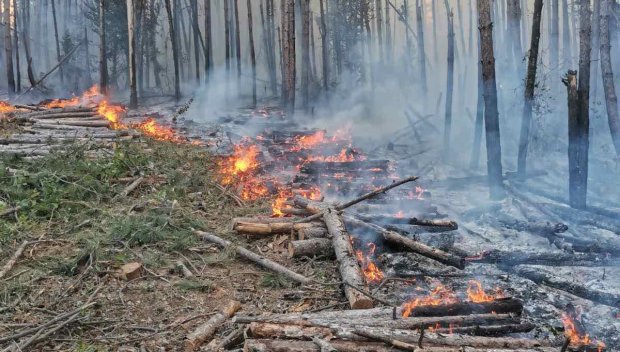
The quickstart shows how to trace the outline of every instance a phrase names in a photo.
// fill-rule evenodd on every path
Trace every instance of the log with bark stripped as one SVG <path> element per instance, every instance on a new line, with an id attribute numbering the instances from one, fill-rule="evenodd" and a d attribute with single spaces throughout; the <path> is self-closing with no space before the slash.
<path id="1" fill-rule="evenodd" d="M 280 222 L 282 223 L 273 222 L 269 223 L 265 223 L 243 222 L 239 221 L 234 224 L 233 228 L 236 232 L 249 235 L 266 235 L 288 233 L 292 231 L 298 231 L 301 229 L 315 228 L 325 226 L 322 222 L 317 221 L 308 223 Z"/>
<path id="2" fill-rule="evenodd" d="M 233 316 L 237 311 L 241 309 L 241 305 L 238 301 L 231 300 L 227 305 L 223 307 L 218 313 L 213 316 L 205 323 L 201 325 L 188 335 L 187 336 L 184 344 L 185 348 L 185 351 L 194 351 L 208 339 L 214 335 L 216 331 L 225 321 Z"/>

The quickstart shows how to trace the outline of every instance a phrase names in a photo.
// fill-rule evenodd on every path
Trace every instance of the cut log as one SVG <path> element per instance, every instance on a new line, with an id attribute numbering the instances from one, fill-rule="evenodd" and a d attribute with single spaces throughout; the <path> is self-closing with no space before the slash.
<path id="1" fill-rule="evenodd" d="M 314 227 L 310 228 L 303 228 L 298 230 L 298 238 L 299 240 L 303 240 L 319 238 L 323 238 L 327 237 L 327 231 L 325 228 L 321 227 Z"/>
<path id="2" fill-rule="evenodd" d="M 237 311 L 241 309 L 241 305 L 238 301 L 231 300 L 227 305 L 223 307 L 218 313 L 213 316 L 205 323 L 201 325 L 186 337 L 185 346 L 185 351 L 194 351 L 208 339 L 214 335 L 216 331 L 225 321 L 233 316 Z"/>
<path id="3" fill-rule="evenodd" d="M 75 125 L 65 125 L 51 124 L 37 123 L 32 125 L 31 128 L 37 130 L 35 129 L 48 130 L 66 130 L 78 132 L 88 132 L 93 130 L 86 129 L 86 127 L 91 128 L 109 128 L 109 123 L 102 121 L 96 121 L 97 123 L 95 124 L 91 122 L 89 124 L 81 126 Z M 85 127 L 83 130 L 75 127 Z"/>
<path id="4" fill-rule="evenodd" d="M 557 234 L 566 232 L 569 227 L 562 223 L 553 223 L 541 221 L 537 221 L 533 222 L 529 221 L 521 221 L 516 219 L 510 218 L 506 219 L 498 216 L 498 220 L 504 227 L 518 231 L 527 232 L 545 237 L 555 236 Z"/>
<path id="5" fill-rule="evenodd" d="M 138 177 L 131 183 L 125 188 L 122 191 L 118 196 L 118 197 L 122 198 L 126 197 L 142 184 L 145 179 L 144 177 Z"/>
<path id="6" fill-rule="evenodd" d="M 463 326 L 448 328 L 443 328 L 435 329 L 433 332 L 441 334 L 464 334 L 478 336 L 501 336 L 516 333 L 526 333 L 532 331 L 536 326 L 530 323 L 523 323 L 521 324 L 498 325 L 494 326 L 477 326 L 461 327 Z"/>
<path id="7" fill-rule="evenodd" d="M 195 230 L 194 233 L 204 241 L 216 244 L 221 247 L 234 250 L 239 256 L 253 262 L 258 265 L 272 271 L 285 276 L 292 280 L 303 284 L 307 284 L 311 282 L 309 278 L 294 272 L 287 268 L 281 265 L 255 253 L 244 248 L 233 244 L 231 242 L 209 233 Z"/>
<path id="8" fill-rule="evenodd" d="M 455 267 L 462 270 L 465 266 L 465 262 L 464 258 L 439 250 L 408 238 L 397 233 L 383 228 L 379 226 L 362 221 L 350 216 L 344 218 L 354 224 L 368 228 L 369 228 L 381 234 L 386 242 L 399 246 L 399 249 L 410 251 L 424 256 L 442 263 L 448 265 Z"/>
<path id="9" fill-rule="evenodd" d="M 300 219 L 289 217 L 238 217 L 232 219 L 233 228 L 239 223 L 249 223 L 264 224 L 275 223 L 294 222 Z"/>
<path id="10" fill-rule="evenodd" d="M 17 249 L 14 253 L 12 257 L 7 261 L 0 271 L 0 279 L 1 279 L 12 269 L 15 264 L 19 259 L 23 253 L 25 249 L 29 243 L 26 239 Z"/>
<path id="11" fill-rule="evenodd" d="M 564 278 L 553 274 L 550 270 L 522 265 L 514 267 L 514 272 L 521 276 L 531 280 L 538 284 L 542 284 L 568 292 L 576 296 L 613 307 L 620 308 L 620 294 L 612 292 L 603 291 L 593 287 L 589 287 L 584 284 L 572 280 L 572 278 Z"/>
<path id="12" fill-rule="evenodd" d="M 21 115 L 15 119 L 18 121 L 35 121 L 40 120 L 61 119 L 82 118 L 93 117 L 97 117 L 101 120 L 101 117 L 98 117 L 97 113 L 93 111 L 85 111 L 81 112 L 64 112 L 44 114 L 27 114 Z"/>
<path id="13" fill-rule="evenodd" d="M 356 335 L 364 337 L 374 341 L 380 341 L 388 345 L 398 349 L 410 351 L 415 351 L 417 347 L 422 347 L 416 345 L 393 339 L 391 337 L 383 335 L 379 335 L 371 333 L 364 329 L 356 329 L 352 332 Z M 421 345 L 421 342 L 418 344 Z"/>
<path id="14" fill-rule="evenodd" d="M 476 314 L 492 313 L 503 314 L 513 313 L 521 316 L 523 309 L 523 301 L 513 298 L 502 298 L 489 302 L 476 303 L 472 302 L 461 302 L 452 304 L 440 305 L 432 305 L 418 306 L 413 309 L 409 316 L 415 317 L 450 316 Z"/>
<path id="15" fill-rule="evenodd" d="M 175 264 L 175 268 L 179 271 L 178 272 L 182 273 L 183 277 L 188 278 L 192 278 L 194 275 L 188 267 L 184 264 L 182 260 L 177 260 Z"/>
<path id="16" fill-rule="evenodd" d="M 294 241 L 289 242 L 288 250 L 290 258 L 311 257 L 323 255 L 326 256 L 333 256 L 334 252 L 331 240 L 326 238 L 315 238 L 311 239 Z"/>
<path id="17" fill-rule="evenodd" d="M 288 233 L 294 230 L 295 231 L 306 228 L 314 228 L 324 226 L 322 222 L 315 222 L 305 223 L 284 222 L 282 223 L 256 223 L 236 222 L 233 228 L 236 232 L 249 235 L 266 235 Z"/>
<path id="18" fill-rule="evenodd" d="M 458 316 L 428 317 L 403 317 L 398 311 L 395 320 L 392 309 L 381 308 L 382 315 L 361 310 L 332 312 L 327 316 L 321 316 L 317 313 L 303 314 L 278 314 L 263 316 L 238 316 L 233 320 L 237 323 L 246 323 L 259 322 L 264 323 L 315 327 L 354 326 L 381 327 L 395 329 L 417 329 L 438 326 L 442 327 L 457 326 L 463 327 L 493 324 L 497 325 L 504 324 L 516 324 L 520 323 L 520 318 L 513 314 L 477 314 Z M 352 313 L 364 313 L 356 316 Z"/>
<path id="19" fill-rule="evenodd" d="M 320 349 L 320 352 L 338 352 L 338 350 L 327 341 L 324 339 L 316 337 L 313 337 L 312 340 Z"/>
<path id="20" fill-rule="evenodd" d="M 347 232 L 343 221 L 334 208 L 327 208 L 323 213 L 323 217 L 329 233 L 332 239 L 332 243 L 339 265 L 339 270 L 343 282 L 347 283 L 344 287 L 345 295 L 352 309 L 365 309 L 373 307 L 373 301 L 369 298 L 350 286 L 361 288 L 365 287 L 363 276 L 360 268 L 354 254 L 349 235 Z"/>
<path id="21" fill-rule="evenodd" d="M 520 264 L 528 264 L 552 266 L 616 266 L 620 265 L 620 261 L 610 259 L 606 256 L 596 253 L 572 253 L 559 252 L 555 253 L 549 252 L 535 253 L 519 251 L 509 251 L 491 250 L 482 253 L 476 256 L 466 258 L 467 262 L 500 264 L 502 266 L 507 266 L 511 267 Z"/>
<path id="22" fill-rule="evenodd" d="M 69 108 L 56 108 L 44 110 L 28 113 L 21 114 L 20 117 L 27 117 L 32 118 L 49 115 L 53 114 L 66 113 L 76 113 L 91 112 L 96 113 L 96 109 L 87 107 L 73 107 Z"/>
<path id="23" fill-rule="evenodd" d="M 390 160 L 368 160 L 364 161 L 336 162 L 309 161 L 305 163 L 301 166 L 300 171 L 303 174 L 325 174 L 332 175 L 336 173 L 341 173 L 357 175 L 366 173 L 371 174 L 386 174 L 389 170 L 390 164 Z"/>
<path id="24" fill-rule="evenodd" d="M 46 126 L 63 126 L 86 127 L 92 127 L 96 128 L 105 127 L 110 127 L 109 121 L 103 120 L 99 121 L 60 121 L 55 123 L 51 123 L 47 121 L 44 123 L 36 123 L 37 127 Z"/>

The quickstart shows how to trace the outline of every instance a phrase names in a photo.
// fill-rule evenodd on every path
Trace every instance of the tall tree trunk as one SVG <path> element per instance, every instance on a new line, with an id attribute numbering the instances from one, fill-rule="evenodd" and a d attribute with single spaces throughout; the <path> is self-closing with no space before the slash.
<path id="1" fill-rule="evenodd" d="M 15 92 L 15 80 L 13 62 L 12 41 L 10 21 L 10 0 L 4 0 L 4 18 L 5 40 L 5 62 L 7 77 L 8 92 L 11 97 Z"/>
<path id="2" fill-rule="evenodd" d="M 517 71 L 520 77 L 522 77 L 523 71 L 522 66 L 523 68 L 522 61 L 523 51 L 521 43 L 521 17 L 522 19 L 520 0 L 508 0 L 507 6 L 508 16 L 508 24 L 509 40 L 510 40 L 513 62 L 518 67 Z"/>
<path id="3" fill-rule="evenodd" d="M 568 0 L 562 0 L 562 12 L 563 16 L 562 33 L 562 45 L 563 59 L 565 67 L 572 67 L 571 43 L 570 42 L 570 27 L 569 22 L 570 18 L 568 8 Z M 597 7 L 598 1 L 595 1 L 595 7 Z"/>
<path id="4" fill-rule="evenodd" d="M 190 1 L 190 7 L 192 16 L 193 40 L 194 51 L 195 65 L 195 69 L 196 81 L 199 86 L 201 82 L 200 77 L 200 34 L 198 16 L 198 4 L 197 0 L 192 0 L 194 1 Z"/>
<path id="5" fill-rule="evenodd" d="M 175 32 L 175 40 L 177 44 L 176 49 L 180 52 L 178 53 L 179 61 L 180 77 L 185 78 L 185 65 L 181 65 L 181 59 L 184 57 L 183 52 L 181 32 L 182 27 L 181 24 L 181 11 L 180 0 L 173 0 L 173 17 Z"/>
<path id="6" fill-rule="evenodd" d="M 310 12 L 310 58 L 311 62 L 310 67 L 311 67 L 310 78 L 311 83 L 317 82 L 318 73 L 317 72 L 316 56 L 315 35 L 315 22 L 314 13 Z"/>
<path id="7" fill-rule="evenodd" d="M 192 59 L 191 54 L 191 36 L 189 36 L 186 29 L 185 16 L 183 16 L 183 9 L 182 5 L 181 0 L 177 2 L 178 8 L 178 18 L 181 25 L 176 27 L 179 35 L 184 41 L 179 40 L 179 50 L 181 50 L 182 57 L 187 57 L 187 61 L 188 65 L 187 70 L 184 69 L 186 65 L 181 65 L 182 71 L 181 69 L 182 76 L 189 80 L 191 77 L 191 63 Z M 185 45 L 180 45 L 182 42 Z M 181 31 L 178 31 L 179 27 Z M 186 75 L 183 75 L 185 71 Z M 184 55 L 187 53 L 187 56 Z"/>
<path id="8" fill-rule="evenodd" d="M 490 0 L 478 0 L 477 4 L 478 8 L 482 69 L 482 73 L 484 89 L 485 113 L 486 145 L 487 149 L 487 168 L 491 199 L 500 199 L 504 197 L 500 137 L 499 118 L 495 69 L 494 51 L 493 46 L 493 23 L 491 17 L 491 11 Z"/>
<path id="9" fill-rule="evenodd" d="M 205 20 L 204 24 L 205 28 L 205 47 L 206 45 L 205 54 L 205 82 L 208 82 L 209 77 L 211 69 L 213 66 L 213 54 L 212 35 L 211 4 L 211 0 L 205 0 L 204 5 L 204 14 Z"/>
<path id="10" fill-rule="evenodd" d="M 377 39 L 379 58 L 382 58 L 384 54 L 383 43 L 383 30 L 382 26 L 383 26 L 382 4 L 381 0 L 375 0 L 376 22 Z"/>
<path id="11" fill-rule="evenodd" d="M 598 65 L 600 52 L 602 49 L 600 42 L 601 33 L 601 15 L 605 15 L 601 12 L 602 0 L 598 1 L 594 1 L 593 13 L 592 22 L 592 48 L 594 48 L 592 55 L 592 63 L 594 71 L 591 78 L 591 88 L 592 92 L 591 97 L 594 102 L 598 102 L 598 78 L 600 73 L 598 69 L 603 67 Z M 611 12 L 611 6 L 610 9 Z"/>
<path id="12" fill-rule="evenodd" d="M 252 70 L 252 88 L 253 106 L 256 107 L 257 103 L 257 93 L 256 70 L 256 59 L 254 41 L 253 27 L 252 8 L 251 0 L 247 0 L 248 20 L 249 45 L 250 51 L 250 55 Z"/>
<path id="13" fill-rule="evenodd" d="M 241 53 L 240 36 L 239 15 L 238 4 L 238 0 L 234 0 L 234 10 L 235 32 L 235 51 L 236 55 L 237 73 L 237 78 L 240 83 L 241 77 Z"/>
<path id="14" fill-rule="evenodd" d="M 302 108 L 307 111 L 309 108 L 309 87 L 310 83 L 309 79 L 310 65 L 310 0 L 301 0 L 301 23 L 302 27 L 301 50 L 302 61 L 301 66 L 301 82 Z"/>
<path id="15" fill-rule="evenodd" d="M 84 42 L 85 52 L 84 51 L 85 57 L 85 68 L 88 84 L 91 87 L 93 83 L 91 72 L 90 57 L 90 44 L 88 36 L 88 31 L 86 27 L 84 27 L 84 39 L 83 37 Z M 30 77 L 31 71 L 31 58 L 28 58 L 28 74 Z M 30 56 L 29 52 L 25 55 Z M 27 46 L 25 42 L 25 49 Z M 34 74 L 33 77 L 34 79 Z"/>
<path id="16" fill-rule="evenodd" d="M 168 18 L 168 23 L 173 54 L 174 75 L 175 93 L 175 98 L 178 102 L 181 97 L 180 82 L 179 69 L 178 46 L 176 32 L 171 4 L 171 0 L 165 0 L 165 5 Z"/>
<path id="17" fill-rule="evenodd" d="M 106 46 L 106 37 L 105 14 L 105 0 L 99 0 L 99 26 L 100 48 L 99 64 L 100 78 L 99 82 L 101 94 L 107 95 L 109 94 L 108 87 L 109 82 L 108 73 L 107 61 Z"/>
<path id="18" fill-rule="evenodd" d="M 14 28 L 13 32 L 14 38 L 15 58 L 16 80 L 16 91 L 19 92 L 21 91 L 21 71 L 19 43 L 19 38 L 18 34 L 19 30 L 18 17 L 18 0 L 13 0 L 13 10 Z"/>
<path id="19" fill-rule="evenodd" d="M 411 34 L 408 29 L 410 28 L 409 21 L 409 13 L 408 0 L 403 0 L 403 11 L 401 11 L 401 19 L 403 22 L 405 34 L 405 43 L 406 47 L 405 60 L 405 71 L 408 79 L 412 76 L 411 72 L 412 58 L 412 53 Z M 448 17 L 450 17 L 449 9 L 448 11 Z M 447 21 L 450 22 L 450 19 Z"/>
<path id="20" fill-rule="evenodd" d="M 386 62 L 392 62 L 392 33 L 390 15 L 390 11 L 389 0 L 385 0 L 385 23 L 386 28 L 385 43 L 385 58 Z M 433 1 L 433 5 L 436 3 Z"/>
<path id="21" fill-rule="evenodd" d="M 37 81 L 35 77 L 34 72 L 30 47 L 29 26 L 30 28 L 30 13 L 29 2 L 26 0 L 21 1 L 23 5 L 22 16 L 22 39 L 27 62 L 27 74 L 29 82 L 31 86 L 35 86 Z"/>
<path id="22" fill-rule="evenodd" d="M 525 82 L 524 105 L 523 109 L 521 130 L 518 155 L 518 176 L 524 181 L 526 173 L 526 162 L 529 143 L 532 115 L 538 58 L 541 30 L 541 24 L 543 0 L 536 0 L 534 6 L 534 13 L 533 18 L 530 48 L 529 53 L 527 74 Z"/>
<path id="23" fill-rule="evenodd" d="M 288 58 L 288 62 L 286 62 L 288 74 L 287 77 L 287 110 L 290 116 L 294 113 L 295 106 L 296 84 L 296 41 L 295 28 L 296 30 L 295 21 L 295 0 L 287 0 L 287 36 Z"/>
<path id="24" fill-rule="evenodd" d="M 480 49 L 480 43 L 478 40 L 478 59 L 479 57 L 477 68 L 477 106 L 474 130 L 474 139 L 472 152 L 472 156 L 470 162 L 470 169 L 474 170 L 478 168 L 480 155 L 482 135 L 484 120 L 484 87 L 482 75 L 482 65 Z"/>
<path id="25" fill-rule="evenodd" d="M 56 11 L 55 0 L 51 0 L 52 8 L 52 12 L 55 38 L 57 62 L 61 62 L 60 42 L 58 30 L 57 16 Z M 64 71 L 62 67 L 62 65 L 59 69 L 61 78 L 61 84 L 65 85 L 64 84 Z M 8 3 L 8 0 L 4 0 L 7 1 Z"/>
<path id="26" fill-rule="evenodd" d="M 448 12 L 448 26 L 447 73 L 447 77 L 445 109 L 444 132 L 444 138 L 443 142 L 444 152 L 444 158 L 446 161 L 450 158 L 451 152 L 450 148 L 451 142 L 452 112 L 453 89 L 454 79 L 454 39 L 455 35 L 454 30 L 454 17 L 448 5 L 446 9 Z"/>
<path id="27" fill-rule="evenodd" d="M 600 19 L 600 46 L 601 70 L 603 77 L 603 84 L 605 95 L 606 105 L 609 125 L 613 142 L 617 155 L 620 155 L 620 117 L 618 111 L 618 105 L 612 68 L 610 38 L 609 20 L 611 9 L 611 0 L 601 0 L 600 9 L 601 18 Z"/>
<path id="28" fill-rule="evenodd" d="M 227 76 L 230 73 L 231 57 L 230 29 L 230 17 L 229 0 L 224 0 L 224 23 L 225 45 L 225 62 L 226 72 Z"/>
<path id="29" fill-rule="evenodd" d="M 329 50 L 328 45 L 327 34 L 326 15 L 324 7 L 324 0 L 319 0 L 320 8 L 321 32 L 322 60 L 323 84 L 326 93 L 329 89 Z"/>
<path id="30" fill-rule="evenodd" d="M 550 59 L 550 67 L 551 71 L 560 69 L 559 60 L 559 0 L 551 0 L 551 15 L 550 38 L 550 45 L 549 49 Z"/>
<path id="31" fill-rule="evenodd" d="M 422 83 L 422 87 L 423 93 L 427 91 L 426 61 L 425 43 L 424 36 L 424 26 L 423 7 L 423 3 L 417 0 L 416 7 L 416 14 L 418 42 L 419 71 L 419 76 Z"/>
<path id="32" fill-rule="evenodd" d="M 287 4 L 288 0 L 280 0 L 280 15 L 281 19 L 279 35 L 280 49 L 280 54 L 281 77 L 282 81 L 281 90 L 281 103 L 283 107 L 288 107 L 288 73 L 289 54 L 288 43 L 289 45 L 288 36 L 288 19 Z"/>
<path id="33" fill-rule="evenodd" d="M 274 0 L 266 0 L 266 22 L 267 50 L 268 50 L 267 55 L 269 75 L 269 81 L 271 89 L 273 95 L 277 95 L 277 85 L 276 62 L 276 57 L 275 50 L 276 46 L 275 37 L 275 22 L 274 18 L 275 14 L 274 4 Z"/>
<path id="34" fill-rule="evenodd" d="M 587 190 L 588 164 L 589 136 L 589 93 L 591 58 L 591 23 L 590 0 L 580 0 L 580 39 L 579 72 L 577 95 L 578 103 L 576 109 L 573 105 L 573 112 L 570 112 L 571 88 L 571 84 L 569 84 L 569 120 L 568 124 L 569 134 L 569 146 L 568 150 L 569 160 L 569 191 L 570 205 L 574 208 L 582 209 L 586 208 Z"/>
<path id="35" fill-rule="evenodd" d="M 138 104 L 137 86 L 136 73 L 136 54 L 135 49 L 136 49 L 135 26 L 135 9 L 134 0 L 127 0 L 127 6 L 126 4 L 127 12 L 128 34 L 128 40 L 129 60 L 128 64 L 129 76 L 130 98 L 130 107 L 136 108 Z"/>

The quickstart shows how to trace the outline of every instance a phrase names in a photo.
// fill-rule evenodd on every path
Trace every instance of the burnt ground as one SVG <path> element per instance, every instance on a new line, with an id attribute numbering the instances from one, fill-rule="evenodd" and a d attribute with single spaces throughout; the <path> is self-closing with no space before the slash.
<path id="1" fill-rule="evenodd" d="M 20 259 L 0 284 L 0 340 L 1 347 L 11 347 L 10 336 L 84 305 L 92 295 L 95 305 L 85 309 L 77 320 L 31 346 L 33 350 L 101 351 L 110 350 L 180 350 L 186 335 L 231 298 L 241 301 L 243 314 L 267 312 L 307 312 L 312 310 L 347 308 L 343 295 L 333 286 L 298 287 L 280 276 L 265 271 L 209 244 L 198 242 L 191 229 L 209 230 L 277 261 L 302 274 L 328 282 L 340 282 L 336 262 L 319 258 L 291 262 L 286 253 L 288 235 L 256 240 L 237 235 L 229 228 L 232 217 L 271 213 L 268 202 L 239 203 L 233 196 L 235 189 L 222 189 L 218 184 L 216 156 L 244 135 L 250 111 L 221 117 L 221 123 L 210 125 L 187 123 L 181 125 L 188 135 L 208 136 L 210 148 L 142 139 L 114 144 L 112 151 L 92 159 L 86 151 L 98 148 L 92 144 L 65 144 L 61 151 L 37 160 L 3 157 L 0 161 L 0 182 L 3 203 L 25 207 L 14 215 L 0 219 L 0 258 L 9 258 L 25 239 L 30 242 Z M 564 222 L 576 233 L 615 242 L 619 233 L 577 221 L 566 215 L 552 219 L 536 207 L 542 204 L 562 205 L 553 174 L 529 180 L 527 190 L 538 188 L 553 194 L 526 193 L 523 186 L 507 181 L 515 192 L 525 192 L 531 203 L 511 192 L 504 201 L 488 203 L 486 185 L 470 173 L 431 162 L 409 162 L 391 148 L 373 150 L 377 157 L 399 160 L 397 170 L 423 176 L 419 184 L 428 191 L 424 199 L 359 205 L 350 213 L 392 213 L 411 210 L 430 204 L 459 223 L 459 230 L 441 234 L 420 234 L 421 240 L 436 245 L 438 236 L 446 249 L 473 256 L 492 249 L 536 253 L 562 253 L 542 235 L 506 225 L 511 220 Z M 536 283 L 518 274 L 526 269 L 549 273 L 614 296 L 620 294 L 620 275 L 616 265 L 552 266 L 506 263 L 494 264 L 474 263 L 453 277 L 457 271 L 417 255 L 384 250 L 376 258 L 387 277 L 407 278 L 425 276 L 414 285 L 397 281 L 386 282 L 380 287 L 370 287 L 377 296 L 398 304 L 410 298 L 419 286 L 430 287 L 435 279 L 461 293 L 470 279 L 477 279 L 489 288 L 501 287 L 505 294 L 525 300 L 525 320 L 537 324 L 536 330 L 523 336 L 551 339 L 562 335 L 560 316 L 568 304 L 581 307 L 588 332 L 606 342 L 610 351 L 619 348 L 620 324 L 617 307 L 570 293 L 548 282 Z M 121 265 L 139 261 L 145 269 L 141 277 L 129 281 L 118 276 Z M 119 196 L 125 187 L 139 176 L 146 178 L 139 188 L 127 196 Z M 181 260 L 195 276 L 187 279 L 175 264 Z M 228 322 L 216 335 L 223 336 L 235 328 Z M 248 130 L 259 130 L 265 122 L 261 120 Z"/>

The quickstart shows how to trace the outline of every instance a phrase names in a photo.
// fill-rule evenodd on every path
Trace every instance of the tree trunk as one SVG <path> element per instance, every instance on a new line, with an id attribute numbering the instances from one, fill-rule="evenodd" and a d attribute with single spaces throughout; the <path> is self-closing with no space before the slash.
<path id="1" fill-rule="evenodd" d="M 106 42 L 106 37 L 105 14 L 105 0 L 99 0 L 99 29 L 100 45 L 99 49 L 100 53 L 99 61 L 100 81 L 99 79 L 100 90 L 103 95 L 108 95 L 108 70 L 107 65 Z"/>
<path id="2" fill-rule="evenodd" d="M 18 0 L 13 0 L 13 14 L 14 26 L 13 33 L 14 39 L 15 57 L 16 87 L 16 91 L 19 92 L 21 91 L 21 74 L 19 48 L 19 38 L 18 34 L 19 30 L 18 19 Z"/>
<path id="3" fill-rule="evenodd" d="M 603 73 L 598 71 L 600 67 L 597 63 L 600 59 L 600 55 L 601 46 L 600 42 L 601 32 L 600 34 L 601 28 L 601 1 L 595 1 L 593 9 L 592 26 L 592 48 L 594 48 L 592 55 L 592 63 L 594 72 L 591 78 L 591 88 L 592 92 L 591 96 L 592 100 L 596 103 L 598 102 L 598 80 L 599 74 Z"/>
<path id="4" fill-rule="evenodd" d="M 205 20 L 204 24 L 205 28 L 205 43 L 206 47 L 205 52 L 205 82 L 208 82 L 209 77 L 211 69 L 213 66 L 213 50 L 212 39 L 211 0 L 205 0 L 204 7 L 204 14 Z"/>
<path id="5" fill-rule="evenodd" d="M 329 55 L 327 35 L 326 15 L 324 5 L 324 0 L 319 0 L 320 7 L 321 27 L 321 34 L 322 58 L 323 86 L 326 93 L 329 89 Z"/>
<path id="6" fill-rule="evenodd" d="M 51 0 L 52 8 L 52 12 L 54 28 L 55 38 L 56 51 L 57 57 L 57 61 L 60 62 L 61 60 L 60 45 L 58 29 L 57 18 L 55 2 L 55 0 Z M 64 72 L 62 67 L 60 67 L 61 84 L 65 85 L 64 84 Z M 4 1 L 9 2 L 9 0 Z"/>
<path id="7" fill-rule="evenodd" d="M 230 17 L 229 0 L 224 0 L 224 23 L 225 45 L 225 64 L 227 77 L 230 72 L 231 58 L 231 54 L 230 31 Z"/>
<path id="8" fill-rule="evenodd" d="M 12 43 L 12 39 L 10 25 L 10 0 L 4 0 L 4 12 L 5 46 L 5 62 L 7 77 L 8 90 L 9 96 L 13 95 L 15 92 L 15 81 L 13 63 Z"/>
<path id="9" fill-rule="evenodd" d="M 541 23 L 543 0 L 536 0 L 534 6 L 534 11 L 532 27 L 532 34 L 529 53 L 527 74 L 525 84 L 524 103 L 519 147 L 518 158 L 518 177 L 524 181 L 526 173 L 526 162 L 529 143 L 535 87 L 541 29 Z"/>
<path id="10" fill-rule="evenodd" d="M 192 27 L 194 52 L 195 64 L 195 69 L 196 81 L 199 86 L 201 82 L 200 77 L 200 34 L 198 18 L 198 4 L 197 0 L 192 0 L 194 1 L 190 1 L 190 6 L 192 17 Z"/>
<path id="11" fill-rule="evenodd" d="M 302 60 L 301 71 L 301 82 L 302 108 L 307 112 L 309 108 L 309 87 L 310 55 L 310 0 L 302 0 L 301 3 L 302 28 L 301 49 Z"/>
<path id="12" fill-rule="evenodd" d="M 474 130 L 474 137 L 472 155 L 470 162 L 470 169 L 474 170 L 478 168 L 479 164 L 482 135 L 484 120 L 484 91 L 482 75 L 482 62 L 480 58 L 480 43 L 478 40 L 478 56 L 479 58 L 477 68 L 477 106 L 475 123 Z"/>
<path id="13" fill-rule="evenodd" d="M 287 74 L 286 81 L 286 91 L 287 95 L 285 107 L 290 116 L 294 113 L 295 106 L 296 84 L 296 57 L 295 28 L 296 30 L 295 21 L 295 0 L 286 0 L 286 12 L 287 24 L 286 37 L 283 39 L 287 42 L 286 47 L 288 54 L 286 57 L 287 61 L 285 62 Z"/>
<path id="14" fill-rule="evenodd" d="M 241 56 L 240 33 L 239 19 L 238 2 L 240 0 L 233 0 L 234 8 L 235 33 L 235 49 L 237 69 L 237 78 L 240 83 L 241 77 Z"/>
<path id="15" fill-rule="evenodd" d="M 425 92 L 427 91 L 426 60 L 425 44 L 424 35 L 424 26 L 423 7 L 423 3 L 420 3 L 420 0 L 417 0 L 416 7 L 416 14 L 418 41 L 419 72 L 419 76 L 422 84 L 422 91 Z"/>
<path id="16" fill-rule="evenodd" d="M 549 48 L 550 62 L 550 70 L 552 71 L 560 69 L 559 58 L 559 0 L 551 0 L 551 14 L 550 37 L 550 44 Z"/>
<path id="17" fill-rule="evenodd" d="M 390 11 L 389 0 L 385 0 L 385 19 L 386 25 L 385 23 L 386 28 L 385 41 L 385 60 L 390 63 L 392 59 L 392 34 L 390 16 Z M 433 1 L 433 5 L 436 3 Z"/>
<path id="18" fill-rule="evenodd" d="M 569 178 L 570 190 L 569 188 L 570 202 L 572 207 L 582 209 L 586 207 L 587 191 L 588 163 L 589 137 L 589 97 L 591 46 L 591 23 L 590 0 L 580 0 L 580 44 L 579 67 L 579 75 L 577 91 L 578 101 L 577 114 L 569 114 Z"/>
<path id="19" fill-rule="evenodd" d="M 130 97 L 130 107 L 136 108 L 138 103 L 137 89 L 136 72 L 136 54 L 135 49 L 136 49 L 135 26 L 135 7 L 134 0 L 127 0 L 127 12 L 128 34 L 128 40 L 129 60 L 128 65 L 129 75 Z"/>
<path id="20" fill-rule="evenodd" d="M 249 41 L 250 55 L 252 70 L 252 87 L 253 107 L 256 107 L 257 103 L 257 94 L 256 71 L 256 58 L 254 40 L 253 29 L 252 6 L 251 1 L 247 0 L 248 20 Z"/>
<path id="21" fill-rule="evenodd" d="M 445 110 L 444 131 L 444 138 L 443 143 L 444 151 L 444 159 L 447 161 L 451 154 L 450 150 L 452 119 L 453 82 L 454 80 L 454 25 L 454 19 L 453 14 L 448 6 L 447 8 L 448 14 L 448 40 L 447 63 L 447 78 Z"/>
<path id="22" fill-rule="evenodd" d="M 165 4 L 168 17 L 168 22 L 171 42 L 173 54 L 173 58 L 175 85 L 175 98 L 178 102 L 181 98 L 179 68 L 178 47 L 176 32 L 171 4 L 171 0 L 165 0 Z"/>
<path id="23" fill-rule="evenodd" d="M 610 131 L 617 155 L 620 155 L 620 117 L 618 111 L 618 105 L 612 67 L 611 54 L 609 20 L 611 9 L 610 0 L 602 0 L 600 6 L 600 12 L 601 16 L 600 23 L 600 47 L 601 69 L 603 77 L 603 84 Z"/>
<path id="24" fill-rule="evenodd" d="M 24 49 L 26 55 L 27 65 L 27 74 L 30 85 L 33 86 L 36 82 L 36 80 L 33 67 L 29 41 L 30 13 L 29 2 L 24 0 L 22 3 L 23 4 L 22 21 L 22 33 Z"/>
<path id="25" fill-rule="evenodd" d="M 383 41 L 383 30 L 382 26 L 383 26 L 382 4 L 381 0 L 375 0 L 376 22 L 377 39 L 378 47 L 379 58 L 382 58 L 384 56 Z"/>
<path id="26" fill-rule="evenodd" d="M 562 10 L 563 16 L 562 33 L 563 37 L 562 40 L 562 46 L 563 58 L 565 67 L 573 67 L 572 60 L 571 50 L 570 35 L 570 26 L 569 24 L 570 20 L 568 8 L 568 0 L 562 0 Z M 595 7 L 599 7 L 598 6 L 599 1 L 595 1 Z"/>
<path id="27" fill-rule="evenodd" d="M 487 148 L 487 166 L 491 199 L 499 199 L 503 198 L 503 183 L 500 136 L 498 104 L 497 99 L 497 91 L 495 75 L 495 65 L 493 43 L 493 25 L 490 12 L 490 0 L 478 0 L 478 7 L 479 25 L 481 48 L 482 74 L 484 91 L 485 111 L 486 146 Z"/>
<path id="28" fill-rule="evenodd" d="M 522 66 L 522 58 L 523 54 L 521 42 L 521 20 L 522 16 L 521 11 L 520 0 L 510 0 L 507 2 L 508 18 L 508 22 L 509 40 L 510 40 L 513 62 L 518 68 L 517 70 L 521 78 L 523 71 Z"/>

